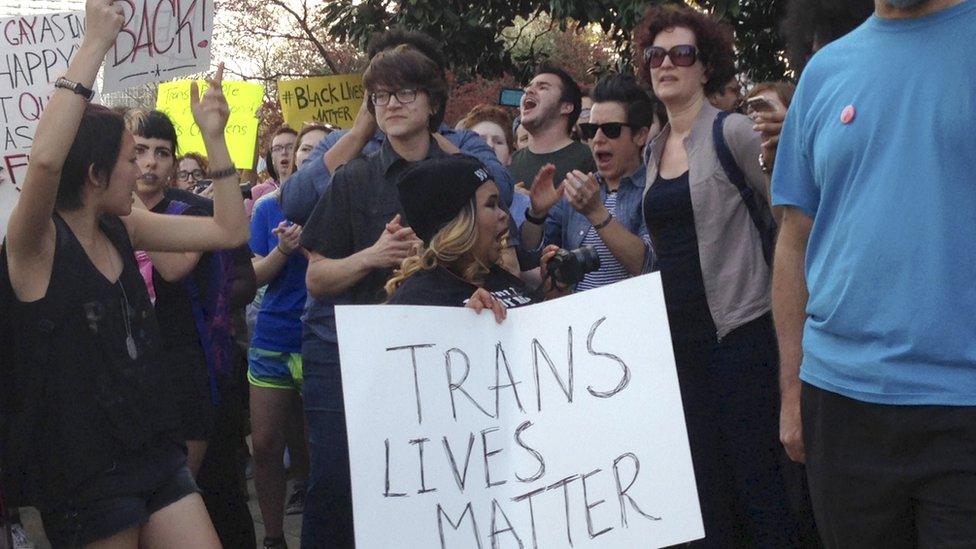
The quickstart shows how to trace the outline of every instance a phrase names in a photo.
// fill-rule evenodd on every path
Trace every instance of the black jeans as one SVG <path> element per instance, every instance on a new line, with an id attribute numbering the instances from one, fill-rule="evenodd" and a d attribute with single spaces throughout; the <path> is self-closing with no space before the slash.
<path id="1" fill-rule="evenodd" d="M 239 346 L 235 346 L 235 369 L 220 381 L 221 402 L 216 409 L 215 429 L 208 442 L 207 450 L 197 478 L 208 512 L 223 546 L 238 549 L 252 549 L 256 547 L 254 525 L 247 503 L 248 498 L 245 474 L 247 451 L 245 441 L 247 404 L 246 362 L 243 351 Z"/>
<path id="2" fill-rule="evenodd" d="M 922 406 L 900 406 L 866 403 L 804 384 L 801 397 L 804 441 L 810 490 L 819 531 L 826 547 L 892 549 L 918 547 L 959 548 L 976 546 L 976 407 Z"/>

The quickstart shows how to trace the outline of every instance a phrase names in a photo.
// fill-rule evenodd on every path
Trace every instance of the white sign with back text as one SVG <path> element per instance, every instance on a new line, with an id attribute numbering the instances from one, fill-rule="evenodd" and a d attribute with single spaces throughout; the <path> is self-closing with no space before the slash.
<path id="1" fill-rule="evenodd" d="M 115 43 L 106 56 L 103 88 L 103 92 L 114 92 L 144 84 L 164 81 L 205 71 L 210 67 L 214 9 L 213 0 L 116 0 L 115 4 L 122 6 L 125 22 Z"/>

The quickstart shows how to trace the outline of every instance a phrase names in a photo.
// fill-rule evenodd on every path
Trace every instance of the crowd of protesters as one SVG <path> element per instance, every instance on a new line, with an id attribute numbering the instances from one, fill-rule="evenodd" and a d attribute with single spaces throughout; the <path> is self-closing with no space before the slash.
<path id="1" fill-rule="evenodd" d="M 123 9 L 111 0 L 87 0 L 86 36 L 38 124 L 22 195 L 10 218 L 0 260 L 1 346 L 0 461 L 4 502 L 37 507 L 53 547 L 257 547 L 247 504 L 246 469 L 252 472 L 268 548 L 285 547 L 284 515 L 302 514 L 302 548 L 353 547 L 352 487 L 334 306 L 353 304 L 462 306 L 505 322 L 506 310 L 593 289 L 653 271 L 660 274 L 705 534 L 693 547 L 976 547 L 976 256 L 975 146 L 968 132 L 976 116 L 976 64 L 966 47 L 976 39 L 976 0 L 791 1 L 784 27 L 799 82 L 739 83 L 731 30 L 708 14 L 676 4 L 651 6 L 633 31 L 634 75 L 608 73 L 586 91 L 561 67 L 542 65 L 531 75 L 518 109 L 479 104 L 451 128 L 444 119 L 450 93 L 443 50 L 423 33 L 397 28 L 373 36 L 363 79 L 367 96 L 351 130 L 316 124 L 274 129 L 264 145 L 266 180 L 243 187 L 223 137 L 229 114 L 219 67 L 204 95 L 191 88 L 192 111 L 208 154 L 182 154 L 173 123 L 161 111 L 114 111 L 85 101 L 102 60 L 123 26 Z M 587 267 L 572 277 L 549 265 L 572 253 Z"/>

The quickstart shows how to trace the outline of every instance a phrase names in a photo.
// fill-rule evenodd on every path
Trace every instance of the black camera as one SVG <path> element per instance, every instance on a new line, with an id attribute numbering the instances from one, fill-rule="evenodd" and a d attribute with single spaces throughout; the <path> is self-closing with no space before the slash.
<path id="1" fill-rule="evenodd" d="M 559 284 L 569 286 L 578 284 L 586 274 L 599 269 L 601 264 L 597 251 L 591 246 L 582 246 L 574 250 L 559 249 L 548 264 L 548 271 Z"/>

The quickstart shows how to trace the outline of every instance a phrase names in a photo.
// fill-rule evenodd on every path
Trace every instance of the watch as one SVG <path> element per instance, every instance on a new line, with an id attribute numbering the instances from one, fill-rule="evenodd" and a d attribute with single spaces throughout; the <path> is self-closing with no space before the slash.
<path id="1" fill-rule="evenodd" d="M 81 84 L 67 79 L 62 76 L 55 81 L 55 87 L 65 89 L 73 92 L 85 98 L 85 100 L 90 102 L 94 97 L 95 93 L 93 89 L 88 88 Z"/>

